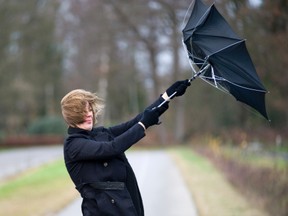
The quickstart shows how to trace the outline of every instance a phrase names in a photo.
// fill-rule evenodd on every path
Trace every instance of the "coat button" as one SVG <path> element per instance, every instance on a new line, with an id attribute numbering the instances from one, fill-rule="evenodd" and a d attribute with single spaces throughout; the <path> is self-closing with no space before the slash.
<path id="1" fill-rule="evenodd" d="M 108 165 L 108 163 L 106 162 L 102 165 L 105 167 L 109 166 Z"/>
<path id="2" fill-rule="evenodd" d="M 113 199 L 111 199 L 111 203 L 114 204 L 115 202 L 115 200 Z"/>

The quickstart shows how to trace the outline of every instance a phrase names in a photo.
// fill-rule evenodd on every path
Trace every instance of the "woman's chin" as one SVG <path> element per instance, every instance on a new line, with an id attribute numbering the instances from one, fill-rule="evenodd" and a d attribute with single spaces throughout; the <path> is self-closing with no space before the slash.
<path id="1" fill-rule="evenodd" d="M 85 122 L 81 124 L 76 125 L 78 126 L 76 127 L 86 130 L 90 130 L 88 131 L 92 130 L 93 126 L 93 124 L 89 122 Z"/>

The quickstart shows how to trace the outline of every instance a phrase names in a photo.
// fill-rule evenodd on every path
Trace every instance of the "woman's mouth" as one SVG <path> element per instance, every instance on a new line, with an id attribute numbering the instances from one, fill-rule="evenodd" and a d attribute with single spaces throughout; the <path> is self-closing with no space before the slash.
<path id="1" fill-rule="evenodd" d="M 91 124 L 92 123 L 92 119 L 87 119 L 86 118 L 85 123 Z"/>

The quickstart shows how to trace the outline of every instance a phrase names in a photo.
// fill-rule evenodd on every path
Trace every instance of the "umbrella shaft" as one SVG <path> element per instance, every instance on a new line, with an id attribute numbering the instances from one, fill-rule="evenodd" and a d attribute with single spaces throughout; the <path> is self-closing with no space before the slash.
<path id="1" fill-rule="evenodd" d="M 160 108 L 160 107 L 171 99 L 177 92 L 176 90 L 175 92 L 168 97 L 169 98 L 165 100 L 160 104 L 158 105 L 157 108 Z M 155 109 L 157 107 L 155 107 L 152 109 Z"/>
<path id="2" fill-rule="evenodd" d="M 190 83 L 199 76 L 207 70 L 207 69 L 212 65 L 208 64 L 206 66 L 199 71 L 187 81 L 191 82 Z"/>

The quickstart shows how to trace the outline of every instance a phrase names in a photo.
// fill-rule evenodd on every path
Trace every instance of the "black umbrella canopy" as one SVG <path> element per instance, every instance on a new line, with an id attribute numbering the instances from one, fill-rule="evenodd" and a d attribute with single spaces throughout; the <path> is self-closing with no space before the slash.
<path id="1" fill-rule="evenodd" d="M 220 88 L 233 95 L 238 100 L 254 108 L 268 120 L 268 118 L 265 106 L 265 98 L 266 90 L 259 78 L 245 44 L 245 40 L 241 39 L 234 31 L 218 11 L 214 5 L 210 6 L 205 5 L 201 0 L 195 0 L 193 9 L 190 17 L 183 31 L 183 41 L 187 50 L 189 58 L 199 69 L 197 76 L 218 88 Z"/>

